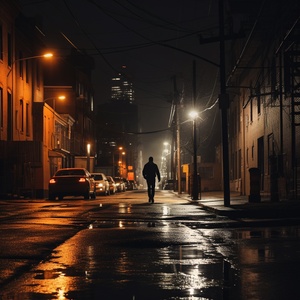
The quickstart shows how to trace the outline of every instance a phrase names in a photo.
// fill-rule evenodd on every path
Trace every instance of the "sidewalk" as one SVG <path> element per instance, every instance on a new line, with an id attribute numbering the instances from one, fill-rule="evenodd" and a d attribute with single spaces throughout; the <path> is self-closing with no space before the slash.
<path id="1" fill-rule="evenodd" d="M 287 219 L 298 219 L 300 222 L 300 200 L 281 200 L 277 202 L 273 202 L 270 200 L 270 196 L 266 196 L 262 195 L 260 202 L 249 202 L 248 196 L 244 196 L 234 192 L 230 192 L 230 206 L 224 206 L 224 196 L 222 191 L 218 191 L 216 192 L 203 192 L 199 198 L 199 200 L 193 201 L 190 195 L 186 194 L 177 195 L 186 199 L 190 202 L 201 206 L 205 209 L 221 216 L 226 216 L 230 218 L 251 218 L 262 219 L 266 218 Z"/>

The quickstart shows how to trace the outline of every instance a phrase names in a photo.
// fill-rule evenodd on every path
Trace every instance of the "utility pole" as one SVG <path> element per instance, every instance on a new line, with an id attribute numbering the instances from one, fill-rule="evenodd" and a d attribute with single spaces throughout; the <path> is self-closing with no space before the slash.
<path id="1" fill-rule="evenodd" d="M 202 39 L 201 35 L 199 40 L 200 44 L 216 42 L 219 42 L 219 55 L 220 61 L 219 65 L 209 62 L 210 63 L 218 67 L 220 71 L 220 86 L 219 103 L 219 107 L 221 111 L 222 121 L 222 144 L 223 178 L 224 202 L 224 206 L 230 206 L 230 199 L 229 164 L 229 158 L 228 135 L 228 123 L 227 116 L 229 105 L 229 97 L 226 91 L 226 84 L 225 53 L 225 41 L 230 39 L 234 39 L 243 37 L 245 35 L 243 33 L 239 34 L 230 34 L 225 36 L 224 29 L 224 0 L 219 0 L 219 37 L 203 38 Z"/>
<path id="2" fill-rule="evenodd" d="M 219 27 L 220 33 L 219 31 L 220 45 L 220 85 L 219 106 L 221 110 L 222 120 L 222 135 L 223 157 L 223 176 L 224 202 L 224 206 L 230 206 L 230 197 L 229 174 L 229 161 L 228 138 L 228 127 L 227 112 L 229 105 L 229 98 L 226 92 L 225 63 L 225 45 L 224 22 L 224 0 L 219 0 Z"/>
<path id="3" fill-rule="evenodd" d="M 192 196 L 192 200 L 199 200 L 199 193 L 197 165 L 197 140 L 196 121 L 196 117 L 197 119 L 196 115 L 193 119 L 193 183 Z M 195 113 L 196 95 L 196 62 L 194 59 L 193 64 L 193 109 Z"/>
<path id="4" fill-rule="evenodd" d="M 180 141 L 180 123 L 179 106 L 180 102 L 177 87 L 176 80 L 176 76 L 173 77 L 174 91 L 175 104 L 176 124 L 176 148 L 177 168 L 177 184 L 178 194 L 181 194 L 182 191 L 181 186 L 181 151 L 180 146 L 181 148 Z"/>
<path id="5" fill-rule="evenodd" d="M 181 192 L 181 151 L 180 146 L 181 148 L 180 139 L 180 126 L 179 113 L 178 109 L 179 105 L 177 103 L 176 108 L 176 114 L 177 132 L 177 168 L 178 176 L 177 174 L 178 180 L 178 194 L 181 194 L 182 190 Z"/>

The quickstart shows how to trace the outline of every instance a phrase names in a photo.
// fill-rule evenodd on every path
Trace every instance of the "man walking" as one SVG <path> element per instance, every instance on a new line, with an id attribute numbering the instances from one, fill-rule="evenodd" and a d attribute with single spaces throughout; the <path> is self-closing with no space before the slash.
<path id="1" fill-rule="evenodd" d="M 160 182 L 160 173 L 158 167 L 153 161 L 153 157 L 149 157 L 149 161 L 145 164 L 142 172 L 143 176 L 146 180 L 147 182 L 148 192 L 149 202 L 155 203 L 154 202 L 155 189 L 155 185 L 156 175 L 158 179 L 158 182 Z"/>

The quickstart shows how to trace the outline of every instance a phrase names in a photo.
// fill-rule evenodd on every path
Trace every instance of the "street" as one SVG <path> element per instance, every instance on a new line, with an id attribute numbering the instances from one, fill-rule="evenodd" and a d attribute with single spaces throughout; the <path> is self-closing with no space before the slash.
<path id="1" fill-rule="evenodd" d="M 299 299 L 300 295 L 298 287 L 300 255 L 299 226 L 242 227 L 232 225 L 232 220 L 211 213 L 169 191 L 157 191 L 154 204 L 147 203 L 146 191 L 140 190 L 99 197 L 95 200 L 84 200 L 80 198 L 70 198 L 59 201 L 37 200 L 1 200 L 0 225 L 0 299 L 165 299 Z"/>

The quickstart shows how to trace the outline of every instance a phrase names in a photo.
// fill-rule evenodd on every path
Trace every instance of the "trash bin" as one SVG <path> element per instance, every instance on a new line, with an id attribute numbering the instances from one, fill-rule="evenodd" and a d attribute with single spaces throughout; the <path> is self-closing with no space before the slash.
<path id="1" fill-rule="evenodd" d="M 194 191 L 194 187 L 195 181 L 194 174 L 192 174 L 190 175 L 189 184 L 189 193 L 191 196 L 192 200 L 201 200 L 201 178 L 198 173 L 197 175 L 197 180 L 196 178 L 197 187 Z"/>
<path id="2" fill-rule="evenodd" d="M 256 203 L 261 201 L 260 189 L 261 175 L 260 170 L 257 168 L 251 168 L 249 169 L 250 177 L 250 189 L 249 202 L 252 202 Z"/>

